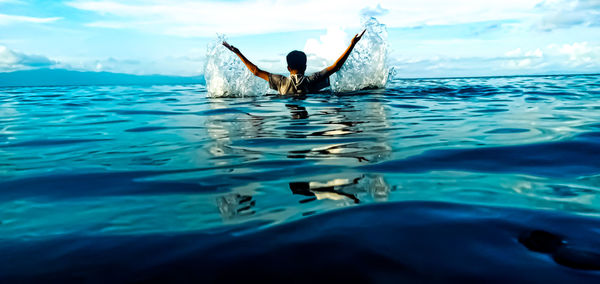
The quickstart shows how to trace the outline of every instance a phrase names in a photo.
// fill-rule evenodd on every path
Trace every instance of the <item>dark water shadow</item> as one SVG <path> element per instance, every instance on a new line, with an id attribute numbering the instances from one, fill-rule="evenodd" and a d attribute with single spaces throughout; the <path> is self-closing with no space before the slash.
<path id="1" fill-rule="evenodd" d="M 497 173 L 501 172 L 529 174 L 546 177 L 576 177 L 588 175 L 594 175 L 600 173 L 600 159 L 594 158 L 600 154 L 600 134 L 594 132 L 580 134 L 572 139 L 561 141 L 508 146 L 453 149 L 443 149 L 429 150 L 419 155 L 400 160 L 387 161 L 374 165 L 363 166 L 365 170 L 377 172 L 426 172 L 436 170 L 464 170 L 468 171 Z"/>
<path id="2" fill-rule="evenodd" d="M 0 242 L 0 282 L 153 282 L 188 281 L 208 283 L 225 281 L 296 282 L 339 280 L 370 282 L 394 282 L 399 281 L 422 282 L 531 282 L 562 283 L 596 283 L 600 276 L 598 272 L 567 267 L 526 248 L 518 240 L 524 234 L 533 230 L 555 232 L 569 244 L 576 245 L 579 251 L 597 253 L 600 246 L 599 220 L 552 212 L 428 202 L 402 202 L 353 207 L 307 218 L 267 229 L 239 234 L 245 228 L 231 227 L 227 230 L 181 234 L 171 234 L 108 236 L 71 235 L 42 240 L 11 240 Z M 586 258 L 574 258 L 585 263 Z"/>

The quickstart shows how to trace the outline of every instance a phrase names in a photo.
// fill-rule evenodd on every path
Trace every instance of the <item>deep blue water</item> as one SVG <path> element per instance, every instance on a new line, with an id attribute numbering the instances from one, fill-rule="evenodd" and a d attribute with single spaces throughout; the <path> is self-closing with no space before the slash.
<path id="1" fill-rule="evenodd" d="M 600 236 L 600 75 L 394 80 L 386 88 L 342 94 L 319 93 L 302 97 L 265 96 L 238 98 L 208 98 L 203 85 L 30 87 L 0 89 L 0 237 L 3 241 L 0 277 L 60 277 L 69 267 L 91 265 L 74 279 L 122 278 L 120 274 L 106 274 L 105 267 L 137 262 L 153 250 L 161 253 L 126 269 L 134 274 L 161 265 L 193 271 L 192 263 L 198 263 L 204 276 L 214 270 L 227 274 L 227 265 L 259 273 L 278 265 L 278 272 L 302 270 L 302 266 L 284 266 L 268 256 L 286 254 L 301 259 L 312 257 L 369 266 L 357 279 L 380 281 L 391 278 L 440 280 L 481 279 L 487 276 L 506 281 L 507 266 L 538 271 L 525 277 L 554 280 L 598 278 L 598 272 L 565 268 L 548 256 L 527 250 L 516 240 L 524 230 L 543 229 L 579 243 L 596 254 L 600 250 L 594 243 Z M 464 251 L 462 270 L 455 267 L 453 244 L 468 244 Z M 395 265 L 404 269 L 401 276 L 380 272 Z M 213 264 L 204 267 L 202 255 L 220 255 Z M 164 280 L 177 274 L 166 268 L 154 276 Z M 344 255 L 345 246 L 353 247 L 357 255 Z M 424 266 L 437 277 L 426 279 Z M 482 256 L 489 261 L 474 269 Z M 246 260 L 259 258 L 258 262 L 248 266 Z M 46 267 L 35 274 L 30 267 Z M 440 233 L 434 238 L 423 232 Z M 437 253 L 426 246 L 439 247 Z"/>

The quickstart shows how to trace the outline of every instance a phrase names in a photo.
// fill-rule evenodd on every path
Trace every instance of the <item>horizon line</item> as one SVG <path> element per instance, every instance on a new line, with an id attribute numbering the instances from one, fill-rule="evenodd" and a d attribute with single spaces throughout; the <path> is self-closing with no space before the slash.
<path id="1" fill-rule="evenodd" d="M 500 75 L 483 75 L 461 76 L 437 77 L 394 77 L 389 80 L 427 80 L 466 79 L 489 78 L 503 78 L 526 77 L 545 77 L 568 76 L 600 76 L 600 73 L 593 72 L 595 73 L 568 73 L 530 74 Z M 12 85 L 0 86 L 0 89 L 19 87 L 44 87 L 77 86 L 137 86 L 166 85 L 199 85 L 206 86 L 206 83 L 192 82 L 174 84 L 172 83 L 128 83 L 120 84 L 102 83 L 100 82 L 96 84 L 56 84 L 52 85 L 48 84 L 44 85 Z M 191 79 L 201 77 L 205 79 L 204 74 L 201 74 L 189 76 L 175 75 L 153 74 L 142 75 L 126 73 L 121 73 L 106 71 L 91 71 L 73 70 L 58 68 L 38 68 L 36 69 L 19 70 L 8 72 L 0 72 L 0 76 L 3 74 L 8 74 L 17 72 L 43 70 L 59 70 L 72 72 L 89 73 L 104 73 L 135 76 L 141 77 L 160 76 L 166 77 L 185 78 Z"/>

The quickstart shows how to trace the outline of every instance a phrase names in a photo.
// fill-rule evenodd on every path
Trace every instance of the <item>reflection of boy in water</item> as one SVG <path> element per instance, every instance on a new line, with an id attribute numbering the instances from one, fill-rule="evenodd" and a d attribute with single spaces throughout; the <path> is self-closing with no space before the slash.
<path id="1" fill-rule="evenodd" d="M 331 200 L 338 200 L 349 199 L 355 203 L 360 203 L 358 196 L 362 193 L 369 193 L 375 201 L 383 201 L 387 199 L 390 189 L 389 185 L 385 182 L 383 178 L 379 176 L 367 175 L 363 175 L 354 179 L 340 178 L 330 180 L 324 183 L 315 181 L 305 182 L 290 182 L 289 186 L 293 194 L 302 195 L 312 197 L 299 202 L 304 203 L 316 200 L 330 199 Z"/>
<path id="2" fill-rule="evenodd" d="M 223 45 L 236 54 L 253 74 L 269 82 L 270 88 L 276 90 L 281 94 L 304 94 L 318 91 L 329 86 L 329 76 L 340 69 L 357 43 L 366 31 L 365 29 L 362 33 L 355 35 L 347 49 L 334 64 L 324 69 L 309 76 L 305 76 L 307 58 L 305 53 L 300 51 L 295 50 L 289 53 L 286 58 L 290 74 L 289 78 L 282 75 L 272 74 L 260 69 L 246 58 L 236 47 L 230 45 L 226 42 L 223 42 Z"/>

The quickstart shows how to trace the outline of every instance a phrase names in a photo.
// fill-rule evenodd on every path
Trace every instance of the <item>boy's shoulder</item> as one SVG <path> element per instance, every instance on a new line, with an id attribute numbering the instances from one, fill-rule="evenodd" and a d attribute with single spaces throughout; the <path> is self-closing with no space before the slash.
<path id="1" fill-rule="evenodd" d="M 327 71 L 328 70 L 324 69 L 323 70 L 316 72 L 312 73 L 311 75 L 307 76 L 308 79 L 312 81 L 318 81 L 322 79 L 328 78 Z"/>

